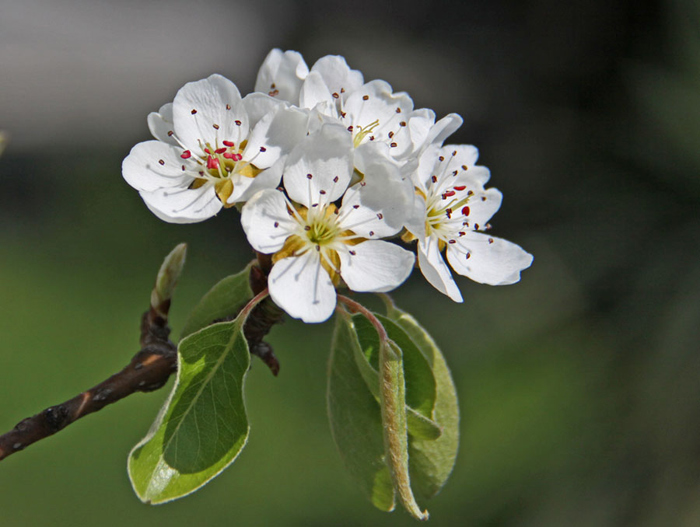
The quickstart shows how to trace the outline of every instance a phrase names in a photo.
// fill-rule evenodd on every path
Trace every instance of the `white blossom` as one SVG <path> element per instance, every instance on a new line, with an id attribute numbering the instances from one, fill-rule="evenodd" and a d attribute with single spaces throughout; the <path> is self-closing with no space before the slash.
<path id="1" fill-rule="evenodd" d="M 213 75 L 206 79 L 189 83 L 179 90 L 172 104 L 165 104 L 159 111 L 148 116 L 149 128 L 156 139 L 136 144 L 122 164 L 123 175 L 127 182 L 139 191 L 147 206 L 161 219 L 178 224 L 201 221 L 213 216 L 223 207 L 229 207 L 246 200 L 260 189 L 276 187 L 282 175 L 278 169 L 271 169 L 305 133 L 308 119 L 304 112 L 290 108 L 265 96 L 243 101 L 234 83 L 219 75 Z"/>
<path id="2" fill-rule="evenodd" d="M 275 48 L 266 57 L 258 73 L 255 85 L 255 92 L 265 93 L 272 97 L 295 105 L 299 105 L 299 94 L 302 83 L 310 71 L 301 54 L 295 51 L 285 51 Z"/>
<path id="3" fill-rule="evenodd" d="M 424 276 L 432 285 L 455 301 L 462 302 L 462 296 L 443 258 L 442 251 L 446 252 L 447 260 L 454 271 L 477 282 L 492 285 L 508 285 L 520 280 L 520 272 L 531 265 L 533 257 L 517 245 L 484 232 L 490 229 L 489 221 L 500 207 L 503 195 L 495 188 L 484 189 L 490 175 L 487 168 L 475 165 L 478 155 L 477 149 L 470 145 L 429 147 L 421 157 L 418 168 L 414 174 L 414 182 L 420 198 L 416 205 L 413 218 L 406 227 L 418 241 L 418 262 Z"/>
<path id="4" fill-rule="evenodd" d="M 332 315 L 336 304 L 336 287 L 343 282 L 349 289 L 360 292 L 383 292 L 396 288 L 407 278 L 413 267 L 414 255 L 395 244 L 380 239 L 397 234 L 404 218 L 393 217 L 392 226 L 386 219 L 384 210 L 362 205 L 367 186 L 361 182 L 349 188 L 353 171 L 353 154 L 352 139 L 343 127 L 330 124 L 304 139 L 290 154 L 286 161 L 283 180 L 286 194 L 278 190 L 266 190 L 257 194 L 243 207 L 241 221 L 249 242 L 259 252 L 273 255 L 273 266 L 268 279 L 268 286 L 272 300 L 293 317 L 309 322 L 322 322 Z M 391 194 L 395 180 L 387 176 L 384 188 L 377 184 L 371 191 Z M 343 198 L 339 209 L 334 203 Z M 389 216 L 397 214 L 396 210 L 390 210 Z"/>

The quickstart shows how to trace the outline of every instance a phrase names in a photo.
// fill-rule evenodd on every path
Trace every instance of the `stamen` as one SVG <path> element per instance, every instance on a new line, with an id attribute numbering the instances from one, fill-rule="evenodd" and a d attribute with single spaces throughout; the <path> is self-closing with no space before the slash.
<path id="1" fill-rule="evenodd" d="M 220 164 L 219 160 L 211 156 L 209 156 L 207 160 L 207 169 L 211 170 L 214 169 L 219 169 Z"/>

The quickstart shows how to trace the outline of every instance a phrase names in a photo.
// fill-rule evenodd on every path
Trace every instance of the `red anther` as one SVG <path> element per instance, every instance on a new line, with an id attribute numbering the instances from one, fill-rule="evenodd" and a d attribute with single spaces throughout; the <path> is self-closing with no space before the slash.
<path id="1" fill-rule="evenodd" d="M 185 150 L 181 155 L 180 157 L 184 159 L 186 159 L 190 158 L 192 154 L 191 153 L 189 150 Z"/>
<path id="2" fill-rule="evenodd" d="M 220 164 L 218 159 L 209 156 L 207 160 L 207 169 L 218 169 Z"/>
<path id="3" fill-rule="evenodd" d="M 453 188 L 457 191 L 462 191 L 466 189 L 466 186 L 456 186 Z"/>
<path id="4" fill-rule="evenodd" d="M 215 152 L 217 154 L 222 154 L 227 151 L 227 148 L 218 148 L 220 149 L 216 149 Z"/>
<path id="5" fill-rule="evenodd" d="M 451 190 L 450 191 L 446 191 L 443 195 L 443 199 L 445 199 L 447 197 L 451 197 L 455 195 L 456 193 L 455 191 Z"/>
<path id="6" fill-rule="evenodd" d="M 222 141 L 223 144 L 228 147 L 234 147 L 234 142 L 224 140 L 226 141 Z"/>
<path id="7" fill-rule="evenodd" d="M 233 153 L 224 153 L 223 156 L 225 158 L 230 159 L 234 161 L 239 161 L 242 159 L 242 155 L 241 154 Z"/>
<path id="8" fill-rule="evenodd" d="M 466 206 L 462 208 L 462 214 L 465 216 L 469 216 L 470 212 L 470 210 L 469 206 Z"/>
<path id="9" fill-rule="evenodd" d="M 205 148 L 204 151 L 205 153 L 210 154 L 211 154 L 211 150 L 210 152 L 209 148 Z"/>

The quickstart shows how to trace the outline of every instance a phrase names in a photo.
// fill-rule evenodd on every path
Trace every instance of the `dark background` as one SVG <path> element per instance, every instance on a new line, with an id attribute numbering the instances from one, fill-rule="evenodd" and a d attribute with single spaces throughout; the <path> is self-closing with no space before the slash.
<path id="1" fill-rule="evenodd" d="M 0 127 L 10 138 L 0 162 L 0 428 L 9 430 L 20 419 L 74 395 L 120 369 L 138 348 L 138 321 L 162 257 L 180 240 L 190 244 L 189 261 L 172 309 L 176 335 L 191 305 L 217 280 L 240 269 L 251 257 L 234 211 L 194 226 L 159 223 L 120 176 L 120 162 L 134 143 L 147 139 L 146 114 L 171 100 L 181 84 L 218 72 L 230 77 L 245 94 L 252 89 L 257 69 L 271 47 L 300 50 L 310 65 L 324 54 L 341 54 L 369 80 L 378 77 L 411 94 L 417 107 L 460 113 L 466 122 L 450 142 L 476 144 L 505 200 L 492 232 L 522 245 L 536 257 L 517 285 L 495 288 L 460 280 L 466 303 L 457 306 L 426 284 L 418 272 L 394 294 L 399 305 L 415 314 L 441 344 L 457 384 L 462 412 L 460 455 L 453 476 L 441 494 L 428 504 L 432 525 L 507 526 L 694 526 L 700 524 L 700 245 L 700 6 L 693 0 L 642 3 L 620 0 L 447 2 L 197 1 L 0 1 Z M 271 340 L 283 365 L 279 379 L 255 363 L 246 384 L 251 430 L 250 442 L 234 465 L 200 493 L 160 508 L 142 505 L 132 493 L 125 470 L 128 450 L 145 434 L 169 390 L 129 398 L 2 462 L 0 469 L 0 522 L 1 526 L 149 525 L 413 525 L 402 510 L 389 515 L 373 510 L 345 473 L 327 427 L 325 404 L 325 376 L 331 325 L 307 326 L 292 320 L 274 330 Z"/>

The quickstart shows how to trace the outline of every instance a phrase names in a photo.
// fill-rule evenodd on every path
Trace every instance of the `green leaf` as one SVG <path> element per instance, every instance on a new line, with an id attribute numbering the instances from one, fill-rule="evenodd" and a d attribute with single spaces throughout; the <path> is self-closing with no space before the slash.
<path id="1" fill-rule="evenodd" d="M 254 296 L 249 283 L 250 268 L 252 264 L 249 264 L 242 272 L 224 278 L 210 289 L 191 312 L 181 334 L 181 340 L 215 321 L 219 321 L 237 316 L 239 312 Z"/>
<path id="2" fill-rule="evenodd" d="M 141 500 L 147 503 L 158 504 L 182 497 L 198 489 L 220 473 L 235 460 L 247 441 L 249 428 L 243 400 L 244 379 L 250 364 L 248 345 L 242 330 L 248 310 L 233 321 L 215 324 L 207 327 L 181 341 L 178 352 L 179 358 L 177 380 L 168 400 L 147 435 L 130 453 L 128 469 L 133 488 Z"/>
<path id="3" fill-rule="evenodd" d="M 406 382 L 406 401 L 409 406 L 428 419 L 432 419 L 436 400 L 436 382 L 428 360 L 406 332 L 392 320 L 380 315 L 376 315 L 384 327 L 390 339 L 395 342 L 402 352 L 405 378 Z"/>
<path id="4" fill-rule="evenodd" d="M 381 510 L 390 511 L 395 507 L 394 492 L 389 469 L 385 462 L 382 419 L 379 404 L 368 388 L 364 378 L 358 367 L 356 355 L 362 353 L 352 317 L 340 309 L 337 313 L 331 351 L 328 384 L 328 408 L 332 434 L 346 467 L 373 504 Z"/>
<path id="5" fill-rule="evenodd" d="M 380 393 L 380 403 L 387 465 L 389 466 L 395 490 L 402 504 L 413 517 L 420 520 L 427 520 L 429 516 L 427 511 L 421 511 L 415 500 L 410 481 L 409 470 L 408 435 L 406 412 L 406 398 L 404 368 L 402 362 L 402 350 L 391 340 L 380 342 L 379 355 Z"/>
<path id="6" fill-rule="evenodd" d="M 441 352 L 431 337 L 410 314 L 390 305 L 387 315 L 409 335 L 412 341 L 418 348 L 431 366 L 436 385 L 436 399 L 434 411 L 434 421 L 442 428 L 442 434 L 437 440 L 426 440 L 415 437 L 409 442 L 409 453 L 411 481 L 415 489 L 426 498 L 431 498 L 443 487 L 455 464 L 459 441 L 459 411 L 456 390 L 449 369 Z"/>
<path id="7" fill-rule="evenodd" d="M 407 408 L 408 430 L 411 435 L 425 439 L 437 439 L 442 433 L 440 426 L 433 421 L 433 410 L 436 398 L 436 386 L 430 366 L 422 353 L 411 340 L 404 330 L 395 323 L 385 317 L 378 316 L 389 336 L 402 350 L 406 376 Z M 379 382 L 378 363 L 379 337 L 374 327 L 363 315 L 354 315 L 353 320 L 361 350 L 357 350 L 355 357 L 359 369 L 370 391 L 379 403 Z"/>

